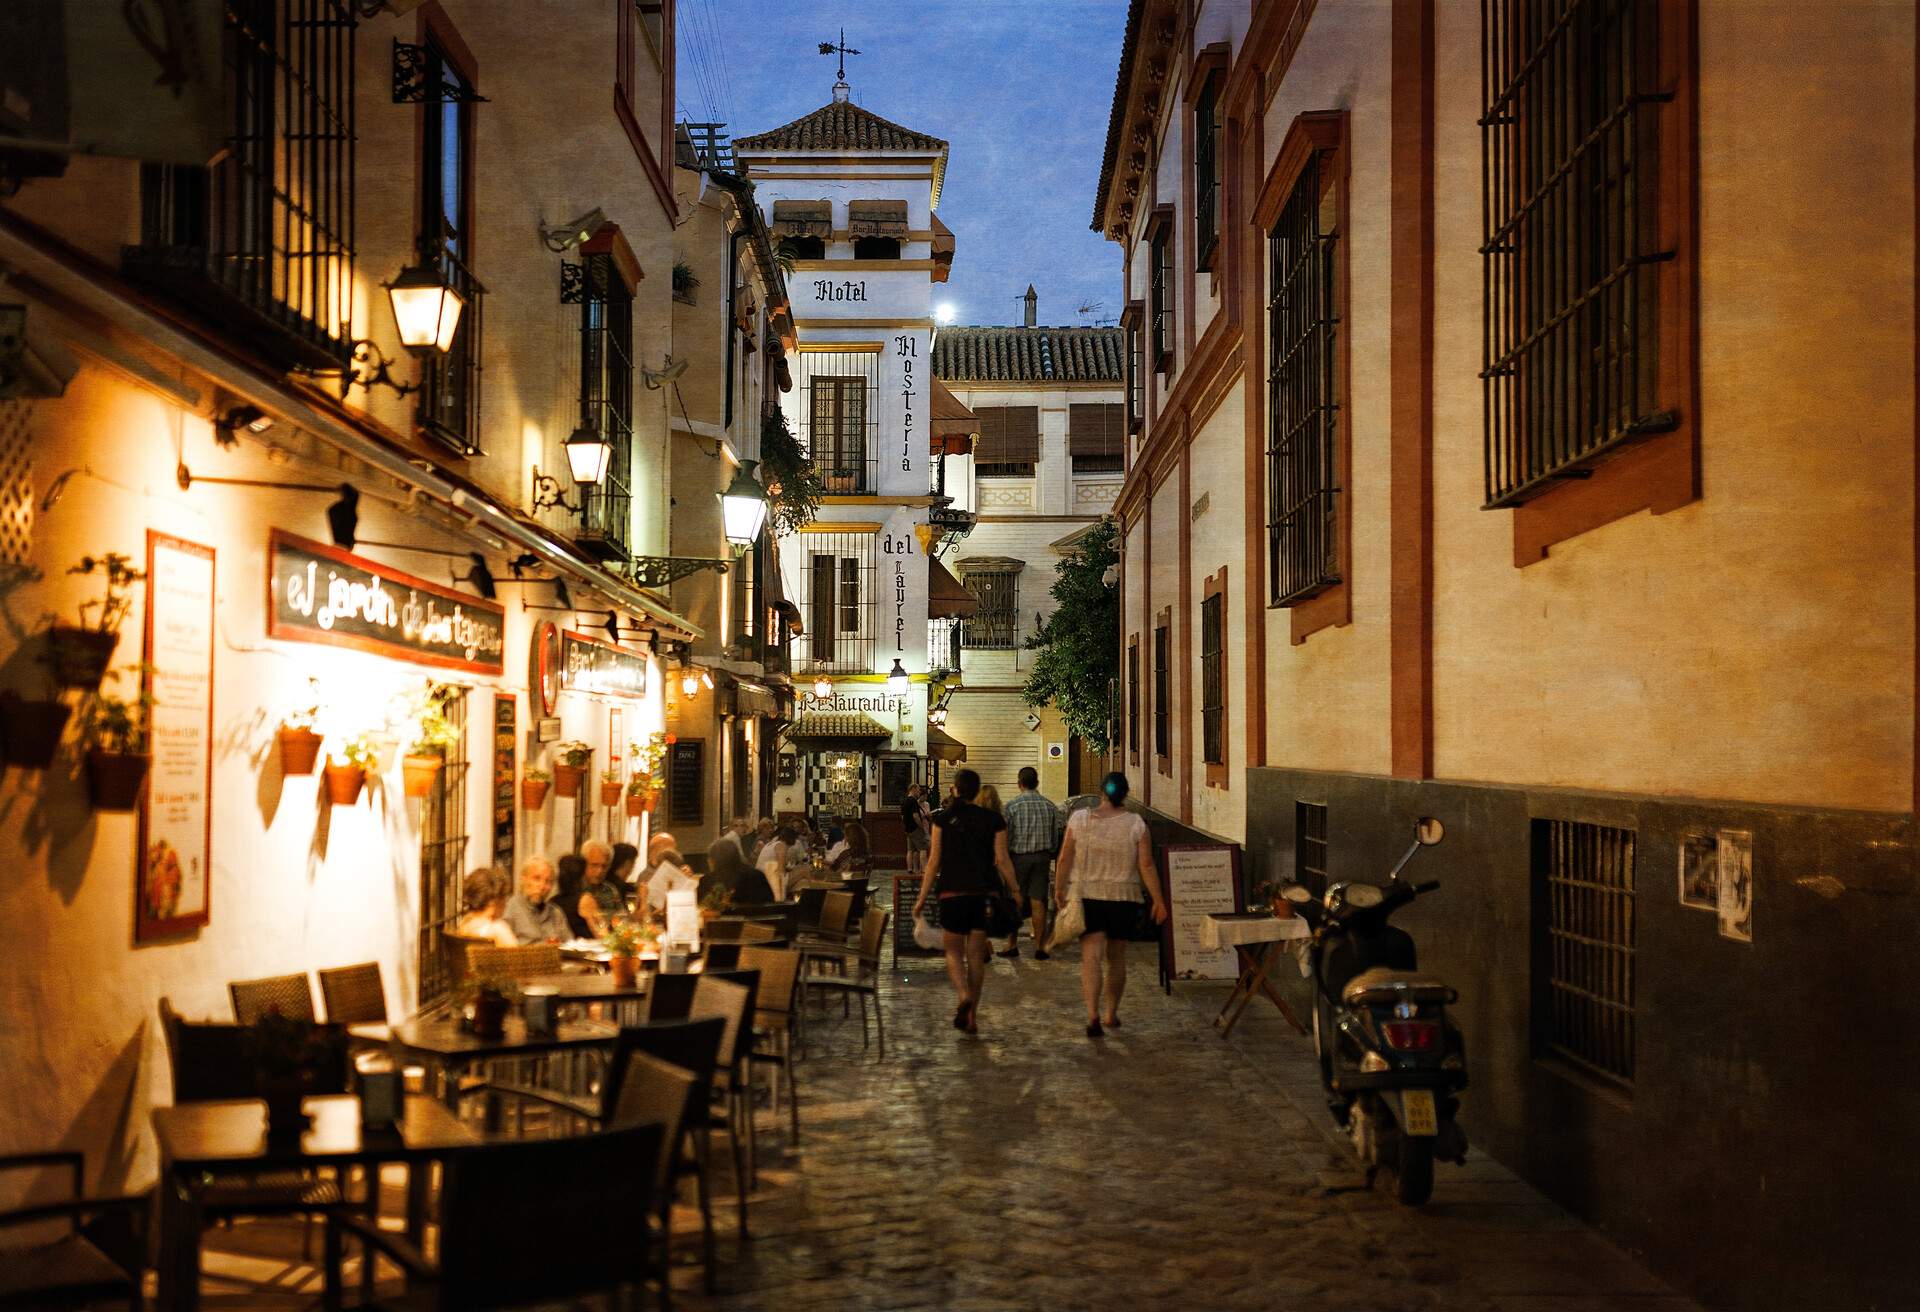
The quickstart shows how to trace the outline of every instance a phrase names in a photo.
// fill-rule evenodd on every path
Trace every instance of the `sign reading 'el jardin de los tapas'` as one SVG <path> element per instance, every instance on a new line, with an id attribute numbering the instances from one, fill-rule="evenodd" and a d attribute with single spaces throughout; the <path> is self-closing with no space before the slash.
<path id="1" fill-rule="evenodd" d="M 268 631 L 270 637 L 349 647 L 425 664 L 489 674 L 503 672 L 505 608 L 323 544 L 274 529 L 270 537 Z"/>

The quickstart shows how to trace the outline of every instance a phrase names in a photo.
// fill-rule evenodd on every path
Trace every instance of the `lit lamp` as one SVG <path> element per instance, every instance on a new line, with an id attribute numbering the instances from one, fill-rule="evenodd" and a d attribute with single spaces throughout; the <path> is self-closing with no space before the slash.
<path id="1" fill-rule="evenodd" d="M 909 686 L 910 678 L 900 659 L 896 657 L 887 676 L 887 685 L 890 691 L 896 694 L 904 694 Z"/>
<path id="2" fill-rule="evenodd" d="M 575 483 L 590 486 L 600 486 L 608 471 L 612 454 L 612 445 L 595 427 L 584 425 L 575 430 L 562 445 Z"/>
<path id="3" fill-rule="evenodd" d="M 680 684 L 684 696 L 693 697 L 700 688 L 700 679 L 698 674 L 690 668 L 683 673 Z"/>
<path id="4" fill-rule="evenodd" d="M 758 461 L 744 461 L 721 496 L 725 537 L 737 554 L 749 549 L 759 536 L 768 512 L 769 500 L 765 489 L 752 474 Z"/>
<path id="5" fill-rule="evenodd" d="M 825 673 L 821 673 L 816 678 L 812 686 L 813 695 L 816 699 L 825 700 L 832 696 L 833 685 Z"/>
<path id="6" fill-rule="evenodd" d="M 449 283 L 439 270 L 437 261 L 428 260 L 405 268 L 387 288 L 396 325 L 402 345 L 416 354 L 450 351 L 464 304 L 464 298 Z"/>

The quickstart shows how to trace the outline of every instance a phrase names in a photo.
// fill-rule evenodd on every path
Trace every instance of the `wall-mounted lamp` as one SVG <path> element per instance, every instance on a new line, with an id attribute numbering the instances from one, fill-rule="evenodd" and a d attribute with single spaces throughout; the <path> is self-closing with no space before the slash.
<path id="1" fill-rule="evenodd" d="M 766 490 L 754 475 L 758 461 L 748 460 L 743 462 L 724 492 L 720 494 L 725 537 L 738 557 L 756 542 L 767 517 L 770 503 Z"/>
<path id="2" fill-rule="evenodd" d="M 696 695 L 700 688 L 700 680 L 697 673 L 692 668 L 681 673 L 680 686 L 683 695 L 689 697 Z"/>
<path id="3" fill-rule="evenodd" d="M 887 677 L 887 685 L 890 691 L 896 694 L 904 694 L 908 689 L 910 682 L 910 677 L 899 658 L 895 658 Z"/>
<path id="4" fill-rule="evenodd" d="M 527 603 L 523 600 L 521 609 L 529 611 L 563 611 L 571 613 L 577 609 L 574 605 L 568 588 L 563 579 L 557 578 L 550 580 L 526 580 L 530 582 L 549 582 L 554 590 L 554 600 L 556 604 L 549 606 L 535 605 Z"/>
<path id="5" fill-rule="evenodd" d="M 815 698 L 821 700 L 828 700 L 833 695 L 833 684 L 824 672 L 823 672 L 817 675 L 812 685 L 812 691 Z"/>
<path id="6" fill-rule="evenodd" d="M 598 486 L 605 478 L 611 462 L 612 444 L 592 425 L 581 425 L 562 443 L 570 472 L 577 486 L 587 488 Z M 578 504 L 567 499 L 558 479 L 542 472 L 537 465 L 533 470 L 533 509 L 536 513 L 549 508 L 559 508 L 575 514 L 584 514 L 584 496 Z"/>
<path id="7" fill-rule="evenodd" d="M 450 352 L 466 297 L 447 278 L 439 249 L 423 242 L 420 261 L 403 269 L 392 282 L 385 284 L 396 329 L 403 347 L 418 357 Z M 352 341 L 348 367 L 342 371 L 339 392 L 344 399 L 355 385 L 371 390 L 376 385 L 386 386 L 398 397 L 419 391 L 420 383 L 398 383 L 390 373 L 394 363 L 374 341 L 365 338 Z"/>

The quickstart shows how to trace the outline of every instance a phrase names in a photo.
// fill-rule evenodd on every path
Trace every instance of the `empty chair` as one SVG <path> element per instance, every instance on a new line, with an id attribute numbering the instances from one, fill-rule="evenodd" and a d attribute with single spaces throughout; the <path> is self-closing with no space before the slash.
<path id="1" fill-rule="evenodd" d="M 692 1118 L 706 1114 L 703 1098 L 710 1085 L 712 1055 L 717 1049 L 721 1026 L 716 1020 L 663 1027 L 681 1030 L 704 1028 L 708 1053 L 706 1079 L 682 1065 L 639 1050 L 627 1054 L 618 1081 L 618 1089 L 605 1122 L 609 1129 L 657 1123 L 664 1130 L 653 1181 L 658 1230 L 660 1288 L 664 1299 L 670 1294 L 671 1214 L 676 1173 L 683 1159 L 682 1146 Z M 705 1257 L 708 1280 L 712 1279 L 712 1226 L 702 1172 L 700 1192 L 705 1233 Z"/>
<path id="2" fill-rule="evenodd" d="M 830 888 L 817 884 L 800 889 L 796 895 L 798 932 L 804 933 L 818 929 L 822 906 Z"/>
<path id="3" fill-rule="evenodd" d="M 236 1022 L 248 1026 L 267 1015 L 276 1013 L 289 1019 L 314 1020 L 315 1014 L 311 987 L 306 973 L 301 973 L 230 983 L 229 990 Z"/>
<path id="4" fill-rule="evenodd" d="M 740 951 L 743 944 L 737 941 L 718 941 L 705 944 L 705 969 L 709 971 L 735 969 L 738 965 Z"/>
<path id="5" fill-rule="evenodd" d="M 810 988 L 830 997 L 836 991 L 845 999 L 858 996 L 860 1002 L 864 1047 L 871 1043 L 868 1017 L 870 1004 L 874 1028 L 878 1031 L 880 1057 L 884 1057 L 884 1021 L 878 998 L 880 959 L 892 913 L 878 907 L 869 907 L 862 919 L 858 946 L 835 957 L 817 948 L 808 952 L 808 972 L 801 977 L 802 999 Z"/>
<path id="6" fill-rule="evenodd" d="M 736 917 L 715 917 L 702 926 L 701 934 L 704 939 L 717 942 L 736 942 L 741 940 L 743 928 L 748 922 Z"/>
<path id="7" fill-rule="evenodd" d="M 794 1039 L 797 1017 L 796 992 L 801 962 L 800 949 L 745 945 L 741 952 L 741 967 L 761 972 L 754 1022 L 754 1039 L 749 1051 L 749 1062 L 775 1067 L 776 1073 L 772 1085 L 774 1111 L 777 1116 L 780 1103 L 780 1082 L 784 1075 L 790 1119 L 790 1144 L 799 1140 L 799 1124 L 794 1073 Z"/>
<path id="8" fill-rule="evenodd" d="M 778 937 L 776 926 L 770 923 L 755 921 L 741 923 L 736 940 L 743 943 L 763 943 L 771 941 Z"/>
<path id="9" fill-rule="evenodd" d="M 0 1211 L 0 1235 L 15 1227 L 42 1229 L 57 1218 L 67 1221 L 66 1234 L 25 1244 L 0 1246 L 0 1308 L 75 1309 L 94 1306 L 99 1300 L 124 1300 L 132 1309 L 141 1307 L 141 1273 L 145 1263 L 145 1225 L 153 1203 L 148 1195 L 83 1197 L 84 1159 L 80 1152 L 63 1150 L 0 1156 L 0 1172 L 67 1167 L 72 1181 L 67 1197 Z"/>
<path id="10" fill-rule="evenodd" d="M 817 922 L 811 929 L 802 929 L 798 940 L 805 946 L 822 943 L 836 949 L 844 948 L 854 897 L 850 891 L 836 891 L 826 894 Z"/>
<path id="11" fill-rule="evenodd" d="M 561 955 L 558 947 L 551 944 L 540 944 L 511 947 L 483 946 L 476 944 L 468 949 L 468 975 L 473 978 L 488 977 L 519 980 L 534 976 L 559 973 L 561 969 Z"/>
<path id="12" fill-rule="evenodd" d="M 401 1267 L 428 1307 L 466 1309 L 573 1300 L 590 1293 L 616 1294 L 622 1286 L 643 1284 L 651 1273 L 651 1245 L 634 1242 L 632 1219 L 650 1210 L 664 1127 L 650 1124 L 576 1137 L 496 1143 L 459 1150 L 447 1157 L 440 1194 L 437 1260 L 431 1260 L 402 1234 L 382 1230 L 374 1219 L 343 1212 L 330 1214 L 326 1242 L 325 1306 L 339 1308 L 341 1264 L 346 1240 L 358 1240 L 367 1252 L 360 1271 L 363 1299 L 371 1296 L 376 1251 Z M 529 1205 L 536 1205 L 540 1234 L 554 1237 L 559 1248 L 529 1244 Z"/>
<path id="13" fill-rule="evenodd" d="M 654 974 L 649 981 L 647 992 L 648 1017 L 649 1021 L 681 1020 L 688 1017 L 694 992 L 701 976 L 689 973 L 671 974 L 662 972 Z"/>
<path id="14" fill-rule="evenodd" d="M 741 1236 L 748 1234 L 748 1196 L 751 1186 L 748 1173 L 751 1154 L 752 1117 L 746 1071 L 758 974 L 752 971 L 701 974 L 692 1002 L 691 1017 L 695 1019 L 717 1018 L 725 1022 L 716 1058 L 713 1089 L 722 1102 L 718 1114 L 708 1116 L 708 1128 L 727 1132 L 732 1152 L 738 1201 L 738 1219 Z"/>
<path id="15" fill-rule="evenodd" d="M 318 975 L 328 1023 L 336 1024 L 386 1024 L 388 1019 L 381 969 L 377 961 L 362 964 L 318 971 Z"/>

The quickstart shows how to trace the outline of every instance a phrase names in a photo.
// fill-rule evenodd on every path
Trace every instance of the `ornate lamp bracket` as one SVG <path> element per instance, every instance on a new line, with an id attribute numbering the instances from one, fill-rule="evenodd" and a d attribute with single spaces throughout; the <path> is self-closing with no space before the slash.
<path id="1" fill-rule="evenodd" d="M 730 562 L 723 559 L 649 556 L 634 556 L 630 563 L 630 579 L 637 586 L 644 588 L 665 587 L 678 580 L 707 569 L 723 574 L 729 572 Z"/>

